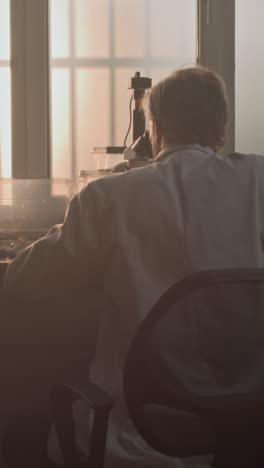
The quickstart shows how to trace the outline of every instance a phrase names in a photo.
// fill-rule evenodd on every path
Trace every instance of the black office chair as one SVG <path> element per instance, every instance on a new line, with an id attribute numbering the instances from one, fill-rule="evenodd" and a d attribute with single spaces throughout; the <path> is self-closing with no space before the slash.
<path id="1" fill-rule="evenodd" d="M 264 467 L 264 269 L 240 269 L 202 272 L 194 274 L 171 287 L 160 299 L 143 322 L 130 346 L 124 371 L 124 393 L 129 413 L 136 427 L 144 439 L 155 449 L 173 457 L 181 457 L 214 453 L 213 466 L 221 468 Z M 108 414 L 114 402 L 106 394 L 93 385 L 84 392 L 65 386 L 55 386 L 52 393 L 53 414 L 66 466 L 74 468 L 79 464 L 74 439 L 74 431 L 71 407 L 74 400 L 85 397 L 96 413 L 90 444 L 90 456 L 83 466 L 99 468 L 103 467 Z"/>

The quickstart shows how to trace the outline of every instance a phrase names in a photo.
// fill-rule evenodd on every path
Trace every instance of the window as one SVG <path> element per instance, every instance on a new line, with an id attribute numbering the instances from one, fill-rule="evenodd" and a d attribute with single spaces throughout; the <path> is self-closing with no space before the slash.
<path id="1" fill-rule="evenodd" d="M 142 75 L 151 77 L 154 83 L 179 67 L 196 63 L 197 38 L 197 0 L 189 0 L 123 0 L 50 0 L 50 53 L 51 99 L 51 147 L 52 151 L 51 173 L 53 177 L 75 177 L 81 169 L 92 169 L 92 162 L 89 156 L 91 146 L 122 145 L 128 125 L 128 105 L 131 91 L 126 88 L 127 81 L 136 71 L 140 71 Z"/>
<path id="2" fill-rule="evenodd" d="M 10 4 L 9 0 L 0 0 L 0 12 L 1 10 L 0 19 L 0 177 L 11 177 L 11 90 L 10 67 Z"/>
<path id="3" fill-rule="evenodd" d="M 73 177 L 82 169 L 91 169 L 90 146 L 122 145 L 129 121 L 128 105 L 131 92 L 126 88 L 127 80 L 138 70 L 144 75 L 152 77 L 153 84 L 179 66 L 196 64 L 199 43 L 199 59 L 202 64 L 217 70 L 228 82 L 232 113 L 229 129 L 230 139 L 229 151 L 233 148 L 232 139 L 234 135 L 233 126 L 234 63 L 232 58 L 234 42 L 234 0 L 33 0 L 0 0 L 0 175 L 6 177 L 13 177 L 22 178 Z M 10 86 L 10 68 L 13 72 Z M 12 133 L 11 128 L 11 104 L 12 108 Z"/>

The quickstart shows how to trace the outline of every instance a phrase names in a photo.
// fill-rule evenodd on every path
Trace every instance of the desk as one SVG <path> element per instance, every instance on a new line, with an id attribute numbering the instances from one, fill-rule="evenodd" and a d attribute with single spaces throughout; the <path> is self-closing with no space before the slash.
<path id="1" fill-rule="evenodd" d="M 1 288 L 5 272 L 10 259 L 14 258 L 18 252 L 45 235 L 52 226 L 63 222 L 67 206 L 71 197 L 78 188 L 72 180 L 62 179 L 26 179 L 22 180 L 14 179 L 0 179 L 0 288 Z"/>
<path id="2" fill-rule="evenodd" d="M 19 251 L 23 249 L 38 239 L 46 234 L 46 231 L 17 231 L 6 231 L 0 232 L 0 293 L 2 289 L 4 276 L 7 269 L 8 265 L 13 258 L 15 258 Z"/>

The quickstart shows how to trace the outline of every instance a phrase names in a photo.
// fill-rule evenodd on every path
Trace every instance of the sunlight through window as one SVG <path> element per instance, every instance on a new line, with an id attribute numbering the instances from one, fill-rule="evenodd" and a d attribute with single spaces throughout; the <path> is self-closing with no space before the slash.
<path id="1" fill-rule="evenodd" d="M 137 71 L 152 78 L 154 83 L 182 65 L 194 65 L 196 61 L 197 27 L 197 0 L 107 0 L 50 0 L 51 86 L 51 138 L 52 158 L 51 165 L 53 177 L 74 177 L 83 169 L 92 169 L 90 153 L 90 147 L 114 145 L 122 146 L 129 119 L 128 108 L 131 91 L 127 89 L 127 81 Z"/>

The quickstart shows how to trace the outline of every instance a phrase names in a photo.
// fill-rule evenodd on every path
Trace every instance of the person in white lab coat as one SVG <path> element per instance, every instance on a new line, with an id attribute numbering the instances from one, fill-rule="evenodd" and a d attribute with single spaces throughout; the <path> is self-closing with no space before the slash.
<path id="1" fill-rule="evenodd" d="M 185 467 L 185 460 L 172 460 L 150 449 L 136 432 L 128 418 L 122 395 L 122 376 L 125 356 L 132 337 L 151 307 L 169 286 L 193 272 L 213 268 L 264 266 L 263 244 L 264 234 L 264 158 L 260 156 L 236 154 L 226 155 L 217 153 L 224 144 L 228 113 L 228 105 L 223 81 L 216 74 L 201 67 L 178 70 L 152 88 L 146 104 L 150 125 L 150 133 L 155 159 L 151 165 L 101 179 L 91 183 L 72 199 L 63 225 L 55 227 L 48 235 L 25 250 L 9 265 L 5 280 L 5 288 L 8 293 L 25 294 L 34 292 L 39 297 L 56 293 L 58 289 L 74 288 L 76 282 L 102 289 L 106 305 L 103 311 L 91 377 L 108 392 L 115 397 L 116 405 L 111 415 L 107 444 L 106 467 L 137 467 L 173 464 L 177 467 Z M 76 407 L 76 419 L 80 446 L 87 446 L 87 428 L 82 427 L 88 419 L 84 410 Z M 59 454 L 53 454 L 54 444 L 50 439 L 49 456 L 59 462 Z"/>

